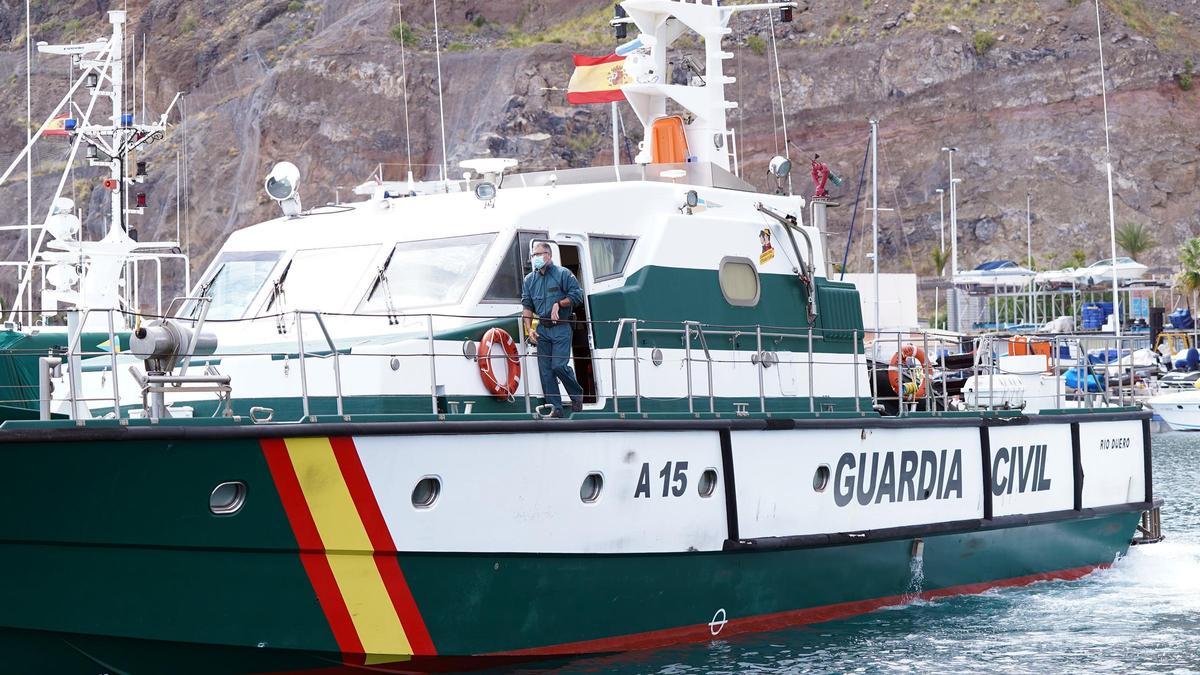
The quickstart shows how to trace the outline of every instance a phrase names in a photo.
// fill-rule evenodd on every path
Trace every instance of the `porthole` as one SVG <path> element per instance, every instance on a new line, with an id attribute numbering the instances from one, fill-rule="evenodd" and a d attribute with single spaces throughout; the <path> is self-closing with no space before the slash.
<path id="1" fill-rule="evenodd" d="M 662 365 L 664 359 L 662 349 L 655 347 L 651 352 L 651 361 L 653 365 L 657 367 Z"/>
<path id="2" fill-rule="evenodd" d="M 210 511 L 216 515 L 229 515 L 236 514 L 244 506 L 247 489 L 246 484 L 240 481 L 229 481 L 217 485 L 210 494 Z"/>
<path id="3" fill-rule="evenodd" d="M 603 478 L 601 474 L 594 472 L 588 474 L 584 479 L 580 488 L 579 495 L 582 502 L 587 503 L 593 503 L 597 501 L 602 491 L 603 485 Z"/>
<path id="4" fill-rule="evenodd" d="M 437 477 L 427 476 L 418 481 L 412 492 L 411 500 L 414 508 L 421 509 L 427 509 L 433 506 L 439 497 L 441 486 L 440 481 Z"/>
<path id="5" fill-rule="evenodd" d="M 710 498 L 714 493 L 716 488 L 718 475 L 715 469 L 709 468 L 703 472 L 698 482 L 698 489 L 699 495 L 703 498 Z"/>
<path id="6" fill-rule="evenodd" d="M 813 489 L 818 492 L 823 492 L 829 484 L 830 472 L 829 466 L 824 464 L 819 466 L 816 470 L 813 481 Z"/>
<path id="7" fill-rule="evenodd" d="M 724 298 L 730 305 L 741 306 L 754 306 L 758 304 L 760 297 L 760 284 L 757 270 L 753 261 L 747 258 L 735 257 L 727 257 L 721 260 L 719 270 L 719 284 Z"/>

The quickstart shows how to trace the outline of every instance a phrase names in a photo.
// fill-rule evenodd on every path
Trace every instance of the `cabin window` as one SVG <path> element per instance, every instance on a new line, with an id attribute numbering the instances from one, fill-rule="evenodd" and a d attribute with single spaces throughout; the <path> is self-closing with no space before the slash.
<path id="1" fill-rule="evenodd" d="M 719 280 L 722 293 L 729 304 L 737 306 L 757 306 L 760 296 L 760 284 L 758 274 L 753 262 L 747 258 L 732 257 L 722 259 L 719 270 Z"/>
<path id="2" fill-rule="evenodd" d="M 365 313 L 380 313 L 392 310 L 402 310 L 441 305 L 452 305 L 460 302 L 475 276 L 481 260 L 496 238 L 495 234 L 478 235 L 398 243 L 384 262 L 382 273 L 376 276 L 358 310 Z"/>
<path id="3" fill-rule="evenodd" d="M 545 240 L 548 236 L 548 232 L 518 232 L 501 261 L 495 276 L 485 296 L 487 302 L 519 302 L 522 294 L 522 286 L 525 275 L 532 270 L 529 260 L 530 244 L 536 240 Z"/>
<path id="4" fill-rule="evenodd" d="M 600 281 L 622 275 L 632 250 L 635 240 L 630 238 L 599 236 L 589 236 L 589 244 L 593 275 L 595 281 Z"/>
<path id="5" fill-rule="evenodd" d="M 222 253 L 212 267 L 212 272 L 194 294 L 211 298 L 211 304 L 206 317 L 210 320 L 236 320 L 244 317 L 252 302 L 256 298 L 282 256 L 281 251 L 236 251 Z M 199 317 L 200 303 L 191 301 L 179 316 Z"/>
<path id="6" fill-rule="evenodd" d="M 361 289 L 364 271 L 368 269 L 372 260 L 378 253 L 379 245 L 370 245 L 304 250 L 298 251 L 279 277 L 283 292 L 282 297 L 273 293 L 265 314 L 302 310 L 323 311 L 339 311 L 344 309 L 356 289 Z"/>

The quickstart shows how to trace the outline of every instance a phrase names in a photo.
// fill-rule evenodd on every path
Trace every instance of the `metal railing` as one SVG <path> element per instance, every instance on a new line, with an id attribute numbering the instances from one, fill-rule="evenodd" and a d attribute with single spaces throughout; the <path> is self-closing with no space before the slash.
<path id="1" fill-rule="evenodd" d="M 597 335 L 611 333 L 614 339 L 598 353 L 573 354 L 575 365 L 588 364 L 595 382 L 593 410 L 623 414 L 631 396 L 634 413 L 644 415 L 648 401 L 658 405 L 652 410 L 686 412 L 691 415 L 750 414 L 757 398 L 757 414 L 839 413 L 905 415 L 975 410 L 1090 408 L 1135 405 L 1138 397 L 1132 386 L 1141 376 L 1131 355 L 1146 342 L 1145 336 L 1049 335 L 1022 336 L 1019 343 L 1003 335 L 984 335 L 962 343 L 928 332 L 866 332 L 860 329 L 824 330 L 810 326 L 720 325 L 696 321 L 662 322 L 628 317 L 610 321 L 579 322 L 592 346 Z M 278 342 L 265 349 L 222 343 L 208 358 L 204 384 L 216 384 L 217 366 L 233 372 L 233 402 L 263 411 L 261 387 L 236 382 L 239 358 L 268 356 L 283 361 L 284 377 L 294 356 L 300 375 L 294 398 L 302 421 L 315 421 L 330 408 L 343 421 L 358 416 L 414 413 L 411 400 L 402 413 L 351 411 L 347 403 L 393 396 L 419 399 L 422 376 L 410 365 L 402 370 L 413 377 L 393 384 L 351 379 L 358 391 L 348 394 L 346 360 L 350 358 L 358 378 L 363 360 L 389 361 L 394 372 L 413 360 L 423 361 L 429 375 L 427 414 L 443 416 L 456 410 L 461 398 L 483 395 L 475 371 L 477 358 L 506 359 L 507 355 L 474 355 L 470 327 L 512 321 L 519 337 L 517 359 L 524 375 L 520 390 L 493 411 L 533 415 L 532 365 L 522 323 L 514 314 L 496 317 L 425 314 L 403 316 L 399 326 L 362 330 L 348 338 L 345 323 L 387 321 L 384 315 L 338 314 L 301 310 L 288 313 L 295 323 L 294 342 Z M 150 414 L 137 409 L 139 396 L 122 397 L 120 338 L 116 310 L 69 313 L 67 349 L 60 354 L 27 353 L 39 359 L 38 407 L 44 419 L 54 412 L 80 422 L 98 413 L 118 420 Z M 1054 378 L 1034 406 L 1032 391 L 1006 392 L 1004 384 L 1012 378 L 1003 358 L 1017 345 L 1047 357 L 1041 379 Z M 252 332 L 256 324 L 271 335 L 276 315 L 236 321 L 181 320 L 198 328 L 215 327 L 226 335 Z M 109 350 L 83 350 L 84 328 L 97 324 L 96 314 L 105 314 L 100 335 L 107 337 Z M 682 376 L 654 368 L 653 380 L 646 380 L 647 340 L 652 341 L 649 358 L 655 368 L 664 364 L 663 347 L 679 349 L 670 359 L 685 371 Z M 948 367 L 947 354 L 971 353 L 969 368 Z M 462 363 L 444 350 L 447 341 L 465 342 Z M 320 334 L 314 347 L 306 336 L 306 321 L 315 321 Z M 66 393 L 53 396 L 50 390 L 54 379 L 66 380 Z M 176 379 L 182 382 L 195 354 L 189 352 Z M 180 399 L 177 390 L 174 404 L 200 405 L 205 401 Z M 354 349 L 367 341 L 368 335 L 382 348 Z M 152 384 L 171 394 L 171 382 L 157 380 Z M 329 326 L 335 319 L 343 335 L 339 340 Z M 662 393 L 682 383 L 681 395 Z M 755 369 L 753 380 L 743 372 L 747 364 Z M 955 376 L 969 384 L 955 391 Z M 1073 388 L 1066 374 L 1077 370 Z M 298 421 L 272 412 L 272 419 Z M 924 364 L 913 361 L 917 353 L 925 355 Z M 722 378 L 737 382 L 721 389 Z M 404 347 L 389 351 L 388 341 Z M 313 387 L 315 373 L 323 384 Z M 753 352 L 742 347 L 752 340 Z M 729 348 L 715 348 L 724 339 Z M 648 395 L 648 381 L 657 395 Z M 9 390 L 21 395 L 19 384 Z"/>

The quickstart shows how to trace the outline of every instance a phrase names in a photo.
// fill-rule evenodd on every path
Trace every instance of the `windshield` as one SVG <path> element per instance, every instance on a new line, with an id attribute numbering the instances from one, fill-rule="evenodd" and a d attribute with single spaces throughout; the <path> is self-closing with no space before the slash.
<path id="1" fill-rule="evenodd" d="M 213 266 L 213 273 L 199 288 L 197 295 L 208 297 L 212 300 L 206 319 L 223 320 L 243 318 L 252 302 L 266 282 L 282 255 L 281 251 L 258 251 L 254 252 L 226 252 L 221 254 Z M 199 316 L 199 303 L 190 302 L 180 315 L 195 317 Z"/>
<path id="2" fill-rule="evenodd" d="M 343 311 L 355 291 L 361 294 L 364 272 L 378 253 L 379 245 L 371 245 L 301 250 L 295 254 L 285 271 L 281 273 L 283 297 L 274 297 L 266 313 L 302 310 L 333 312 Z"/>
<path id="3" fill-rule="evenodd" d="M 400 310 L 431 306 L 456 304 L 460 301 L 477 273 L 483 257 L 495 239 L 495 233 L 451 238 L 398 243 L 388 259 L 382 277 L 374 283 L 360 307 L 362 312 L 382 312 L 390 310 Z"/>

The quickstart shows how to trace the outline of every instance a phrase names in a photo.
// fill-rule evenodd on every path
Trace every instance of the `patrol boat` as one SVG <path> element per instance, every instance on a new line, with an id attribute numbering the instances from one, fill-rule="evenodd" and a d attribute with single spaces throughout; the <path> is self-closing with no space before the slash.
<path id="1" fill-rule="evenodd" d="M 286 215 L 233 233 L 190 294 L 157 316 L 63 283 L 67 329 L 9 324 L 10 339 L 52 334 L 51 345 L 6 355 L 36 372 L 37 408 L 4 420 L 0 564 L 12 582 L 0 589 L 0 648 L 13 672 L 270 672 L 340 667 L 399 671 L 474 667 L 521 659 L 585 655 L 700 641 L 842 617 L 908 601 L 1089 574 L 1123 557 L 1140 523 L 1156 525 L 1148 414 L 1132 407 L 1045 406 L 1035 414 L 939 401 L 922 336 L 865 332 L 856 288 L 830 276 L 822 203 L 789 193 L 786 160 L 772 163 L 779 190 L 762 194 L 740 178 L 727 113 L 724 37 L 736 12 L 791 11 L 792 2 L 722 6 L 715 0 L 625 0 L 613 23 L 640 31 L 623 91 L 646 131 L 638 165 L 529 173 L 495 157 L 469 164 L 464 180 L 370 182 L 357 202 L 303 209 L 296 167 L 280 164 L 265 184 Z M 572 358 L 585 390 L 585 409 L 564 420 L 542 418 L 532 355 L 520 322 L 519 287 L 533 241 L 550 241 L 555 262 L 574 271 L 586 295 L 577 312 Z M 689 30 L 705 43 L 704 75 L 690 87 L 665 78 L 672 42 Z M 895 342 L 894 391 L 878 390 L 866 357 Z M 104 268 L 85 252 L 79 287 Z M 111 347 L 100 351 L 85 338 L 99 330 Z M 128 234 L 116 216 L 109 236 Z"/>

